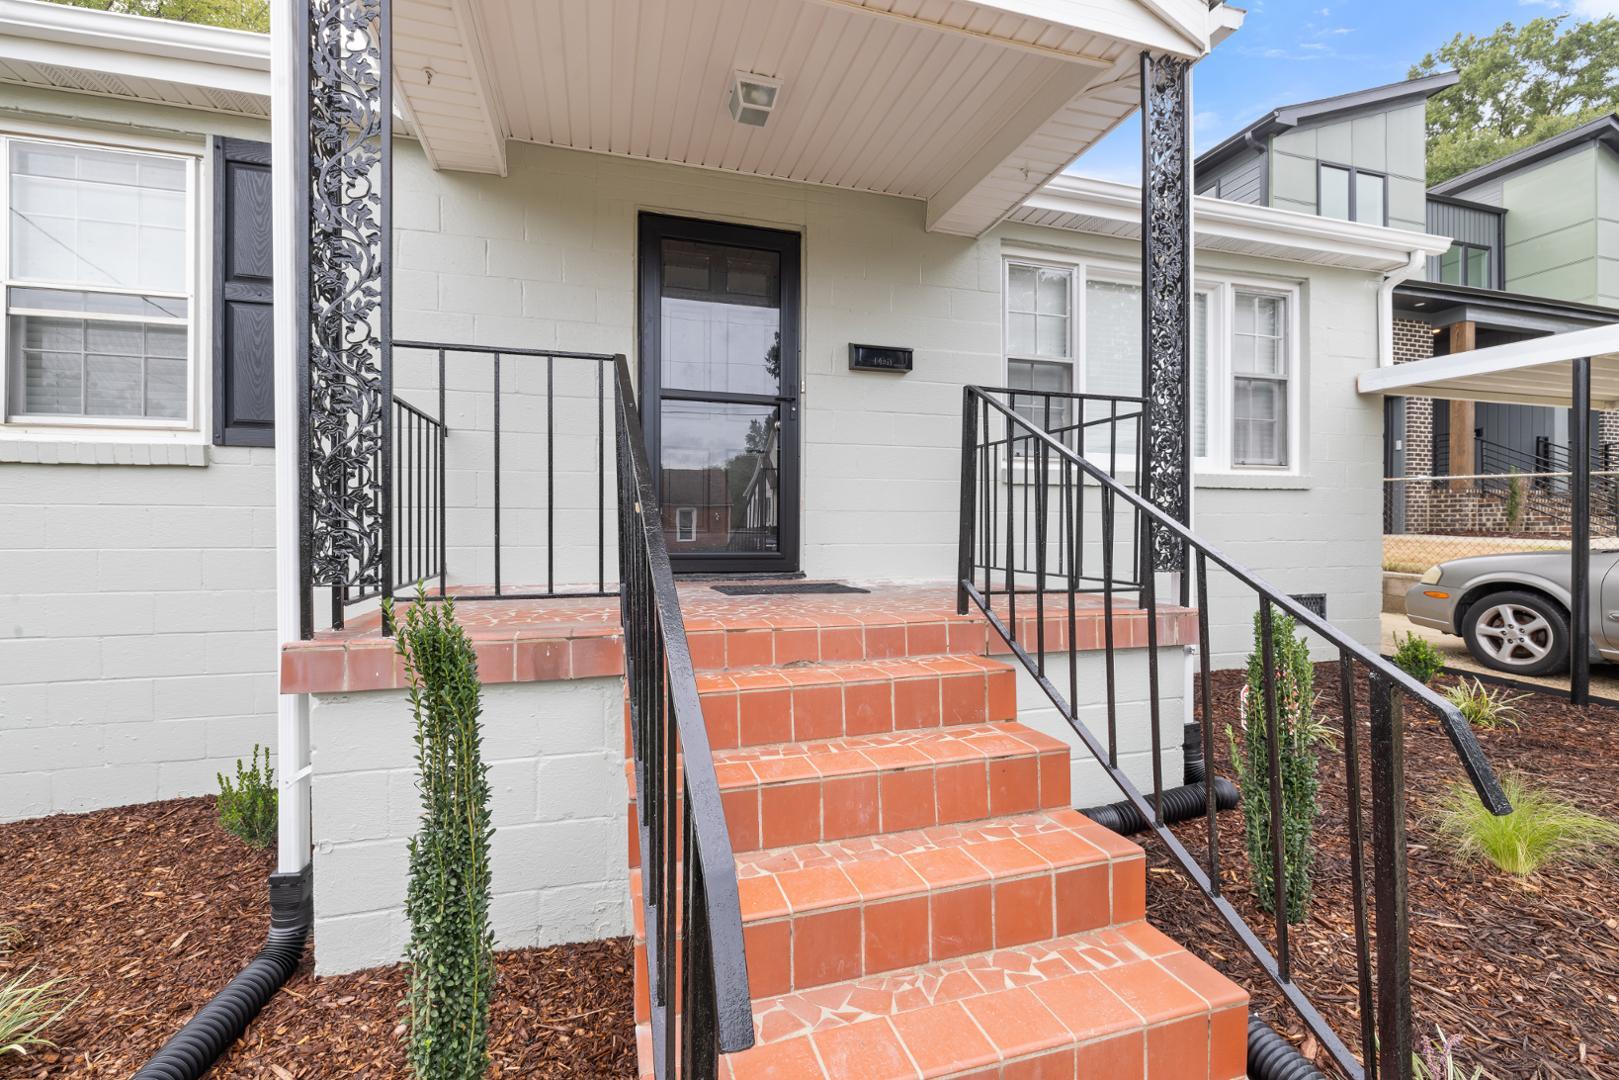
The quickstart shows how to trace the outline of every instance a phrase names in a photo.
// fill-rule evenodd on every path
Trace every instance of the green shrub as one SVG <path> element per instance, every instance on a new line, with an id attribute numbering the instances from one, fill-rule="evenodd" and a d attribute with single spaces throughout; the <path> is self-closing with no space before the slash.
<path id="1" fill-rule="evenodd" d="M 1310 901 L 1313 851 L 1311 840 L 1317 809 L 1318 773 L 1315 746 L 1327 736 L 1325 727 L 1314 717 L 1313 669 L 1306 640 L 1297 635 L 1293 618 L 1273 611 L 1272 631 L 1275 665 L 1276 723 L 1279 747 L 1284 864 L 1287 890 L 1287 920 L 1292 923 L 1304 921 Z M 1241 742 L 1228 724 L 1227 735 L 1241 793 L 1241 804 L 1255 892 L 1262 910 L 1274 911 L 1274 874 L 1271 847 L 1269 747 L 1263 683 L 1262 621 L 1257 613 L 1254 622 L 1255 649 L 1248 658 L 1247 683 L 1242 695 L 1240 714 L 1243 727 Z"/>
<path id="2" fill-rule="evenodd" d="M 1517 531 L 1522 523 L 1525 501 L 1525 492 L 1523 478 L 1514 466 L 1510 471 L 1505 506 L 1505 514 L 1509 530 Z"/>
<path id="3" fill-rule="evenodd" d="M 1489 689 L 1478 678 L 1462 680 L 1445 691 L 1444 696 L 1459 709 L 1465 719 L 1474 727 L 1489 730 L 1505 726 L 1516 727 L 1523 714 L 1516 703 L 1527 698 L 1528 694 L 1511 694 L 1504 688 Z"/>
<path id="4" fill-rule="evenodd" d="M 1418 681 L 1426 685 L 1443 672 L 1444 660 L 1430 642 L 1414 633 L 1407 633 L 1403 639 L 1396 632 L 1394 639 L 1396 646 L 1392 659 L 1395 664 Z"/>
<path id="5" fill-rule="evenodd" d="M 217 804 L 221 826 L 251 846 L 262 849 L 274 842 L 277 832 L 277 793 L 273 783 L 273 771 L 270 767 L 268 749 L 255 744 L 250 767 L 245 767 L 239 758 L 236 764 L 236 778 L 234 783 L 222 774 L 216 774 L 220 789 Z M 260 762 L 261 750 L 263 754 L 262 766 Z"/>
<path id="6" fill-rule="evenodd" d="M 41 1033 L 69 1010 L 78 998 L 68 999 L 62 988 L 64 979 L 52 979 L 31 984 L 35 969 L 29 968 L 8 982 L 0 982 L 0 1059 L 11 1054 L 25 1056 L 31 1048 L 54 1046 Z"/>
<path id="7" fill-rule="evenodd" d="M 1543 789 L 1530 787 L 1519 776 L 1505 775 L 1501 784 L 1514 810 L 1505 816 L 1496 816 L 1481 804 L 1472 786 L 1464 782 L 1455 783 L 1441 802 L 1434 819 L 1439 833 L 1453 845 L 1456 855 L 1463 860 L 1485 859 L 1503 871 L 1524 877 L 1555 861 L 1583 861 L 1601 857 L 1606 852 L 1619 850 L 1619 824 L 1582 810 Z"/>
<path id="8" fill-rule="evenodd" d="M 405 661 L 416 728 L 415 741 L 423 817 L 410 844 L 406 912 L 410 924 L 409 1061 L 417 1080 L 470 1080 L 484 1076 L 489 1064 L 488 1026 L 495 971 L 490 920 L 490 788 L 481 755 L 480 686 L 473 647 L 455 618 L 452 601 L 433 606 L 418 597 L 399 631 L 398 649 Z"/>

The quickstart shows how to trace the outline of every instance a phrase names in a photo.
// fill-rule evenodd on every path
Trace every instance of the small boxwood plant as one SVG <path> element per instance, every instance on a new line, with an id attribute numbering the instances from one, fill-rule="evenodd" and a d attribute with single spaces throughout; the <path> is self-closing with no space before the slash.
<path id="1" fill-rule="evenodd" d="M 268 749 L 255 744 L 249 767 L 238 758 L 234 782 L 221 773 L 216 774 L 220 788 L 217 807 L 222 827 L 251 846 L 262 849 L 274 842 L 277 834 L 277 792 L 273 784 L 274 773 L 270 766 Z"/>
<path id="2" fill-rule="evenodd" d="M 1287 918 L 1290 923 L 1301 923 L 1306 917 L 1312 894 L 1313 826 L 1318 811 L 1317 796 L 1319 785 L 1316 746 L 1327 737 L 1327 728 L 1314 716 L 1313 668 L 1306 639 L 1297 635 L 1294 618 L 1273 610 L 1274 677 L 1282 800 L 1282 840 L 1287 893 Z M 1271 840 L 1269 746 L 1263 682 L 1262 616 L 1256 613 L 1254 623 L 1254 650 L 1248 658 L 1247 679 L 1240 702 L 1241 739 L 1228 724 L 1227 734 L 1241 795 L 1241 805 L 1255 894 L 1262 911 L 1274 911 L 1275 892 Z"/>
<path id="3" fill-rule="evenodd" d="M 1394 636 L 1396 648 L 1392 658 L 1395 664 L 1418 681 L 1425 685 L 1429 684 L 1444 670 L 1443 658 L 1430 642 L 1414 633 L 1407 633 L 1402 639 L 1397 632 Z"/>
<path id="4" fill-rule="evenodd" d="M 417 833 L 410 841 L 406 912 L 411 931 L 407 956 L 410 968 L 408 1061 L 417 1080 L 476 1080 L 486 1074 L 489 1063 L 489 1011 L 496 974 L 489 912 L 491 900 L 490 842 L 492 834 L 488 772 L 481 755 L 481 691 L 473 646 L 456 619 L 452 600 L 433 605 L 418 596 L 399 628 L 397 649 L 404 659 L 415 726 L 416 761 L 422 813 Z"/>

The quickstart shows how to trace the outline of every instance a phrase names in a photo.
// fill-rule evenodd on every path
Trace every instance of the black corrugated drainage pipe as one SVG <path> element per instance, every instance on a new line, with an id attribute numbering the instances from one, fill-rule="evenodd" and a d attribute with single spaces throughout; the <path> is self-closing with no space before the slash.
<path id="1" fill-rule="evenodd" d="M 133 1080 L 199 1080 L 242 1033 L 299 965 L 312 923 L 312 898 L 310 866 L 300 872 L 293 874 L 272 874 L 269 881 L 271 924 L 265 945 L 240 973 L 196 1013 L 135 1075 Z"/>
<path id="2" fill-rule="evenodd" d="M 1247 1072 L 1251 1080 L 1326 1080 L 1325 1075 L 1311 1064 L 1290 1041 L 1278 1034 L 1256 1016 L 1249 1015 Z"/>
<path id="3" fill-rule="evenodd" d="M 1131 802 L 1122 800 L 1111 804 L 1081 809 L 1081 813 L 1107 828 L 1123 836 L 1145 831 L 1150 825 Z M 1168 789 L 1164 793 L 1163 811 L 1166 823 L 1174 823 L 1202 815 L 1206 809 L 1206 797 L 1204 784 L 1200 782 Z M 1231 810 L 1239 804 L 1240 797 L 1237 789 L 1227 780 L 1218 777 L 1213 780 L 1217 810 Z M 1147 802 L 1152 804 L 1152 795 L 1147 795 Z"/>
<path id="4" fill-rule="evenodd" d="M 1196 720 L 1185 724 L 1183 730 L 1183 760 L 1184 764 L 1183 783 L 1188 785 L 1200 783 L 1206 778 L 1206 771 L 1202 740 L 1202 724 Z"/>

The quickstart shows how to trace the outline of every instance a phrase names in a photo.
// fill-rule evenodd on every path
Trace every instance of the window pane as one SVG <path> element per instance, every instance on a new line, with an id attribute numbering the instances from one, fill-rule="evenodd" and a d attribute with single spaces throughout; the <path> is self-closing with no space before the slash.
<path id="1" fill-rule="evenodd" d="M 1442 283 L 1462 285 L 1463 264 L 1461 248 L 1454 245 L 1440 256 L 1440 266 L 1439 279 Z"/>
<path id="2" fill-rule="evenodd" d="M 1286 382 L 1237 378 L 1233 383 L 1233 462 L 1242 465 L 1285 465 L 1286 427 Z"/>
<path id="3" fill-rule="evenodd" d="M 1232 366 L 1236 373 L 1286 375 L 1287 351 L 1285 345 L 1286 323 L 1285 299 L 1280 297 L 1240 292 L 1235 293 L 1236 330 L 1233 336 Z"/>
<path id="4" fill-rule="evenodd" d="M 1141 390 L 1141 292 L 1139 285 L 1092 280 L 1086 282 L 1086 305 L 1084 315 L 1084 330 L 1086 350 L 1085 392 L 1090 393 L 1139 397 Z"/>
<path id="5" fill-rule="evenodd" d="M 1349 170 L 1328 166 L 1322 166 L 1319 171 L 1319 212 L 1321 216 L 1332 218 L 1349 219 Z"/>
<path id="6" fill-rule="evenodd" d="M 1192 372 L 1192 433 L 1194 458 L 1207 456 L 1209 402 L 1208 397 L 1208 294 L 1198 293 L 1193 297 L 1191 346 Z"/>
<path id="7" fill-rule="evenodd" d="M 1355 217 L 1358 222 L 1380 225 L 1384 224 L 1385 178 L 1374 174 L 1357 173 L 1355 178 L 1356 184 Z"/>
<path id="8" fill-rule="evenodd" d="M 1072 391 L 1072 365 L 1064 363 L 1012 360 L 1008 364 L 1008 386 L 1014 389 L 1047 392 L 1067 393 Z M 1020 396 L 1010 402 L 1016 412 L 1037 427 L 1047 426 L 1049 416 L 1049 429 L 1060 431 L 1068 426 L 1070 400 L 1065 398 L 1024 397 Z"/>
<path id="9" fill-rule="evenodd" d="M 1012 313 L 1008 315 L 1008 348 L 1011 353 L 1022 355 L 1033 355 L 1037 354 L 1036 339 L 1036 316 L 1032 314 Z"/>
<path id="10" fill-rule="evenodd" d="M 1037 270 L 1033 267 L 1013 264 L 1008 267 L 1008 303 L 1010 309 L 1022 312 L 1032 312 L 1035 308 L 1035 297 L 1036 291 L 1035 282 Z"/>
<path id="11" fill-rule="evenodd" d="M 27 415 L 66 415 L 90 417 L 183 419 L 187 411 L 188 391 L 187 328 L 180 326 L 18 315 L 11 318 L 14 411 Z"/>
<path id="12" fill-rule="evenodd" d="M 1041 268 L 1038 273 L 1038 310 L 1043 314 L 1066 315 L 1069 308 L 1070 284 L 1070 272 L 1048 268 Z"/>
<path id="13" fill-rule="evenodd" d="M 1041 356 L 1066 358 L 1069 354 L 1068 337 L 1068 319 L 1064 316 L 1039 315 L 1037 319 L 1037 332 L 1036 353 Z"/>
<path id="14" fill-rule="evenodd" d="M 1490 288 L 1491 280 L 1489 262 L 1490 251 L 1485 248 L 1471 247 L 1466 250 L 1467 264 L 1467 276 L 1465 284 L 1479 288 Z"/>
<path id="15" fill-rule="evenodd" d="M 182 291 L 186 288 L 185 165 L 180 159 L 72 146 L 15 142 L 11 154 L 11 274 L 28 280 L 105 285 L 153 291 Z"/>

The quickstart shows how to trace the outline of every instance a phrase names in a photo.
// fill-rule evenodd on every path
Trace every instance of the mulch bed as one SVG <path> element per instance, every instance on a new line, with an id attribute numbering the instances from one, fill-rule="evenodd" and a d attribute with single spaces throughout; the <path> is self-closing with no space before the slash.
<path id="1" fill-rule="evenodd" d="M 219 828 L 211 797 L 156 803 L 79 815 L 63 815 L 0 826 L 0 921 L 19 928 L 12 953 L 0 958 L 0 981 L 34 967 L 36 977 L 65 976 L 80 1002 L 47 1033 L 58 1047 L 0 1060 L 0 1078 L 127 1077 L 247 962 L 262 944 L 267 924 L 265 880 L 273 865 L 272 854 L 255 852 Z M 621 1077 L 633 1075 L 635 1054 L 629 942 L 621 940 L 498 953 L 501 982 L 492 1017 L 492 1077 Z M 405 973 L 397 967 L 315 979 L 306 963 L 210 1075 L 223 1078 L 408 1077 L 403 1047 Z"/>
<path id="2" fill-rule="evenodd" d="M 1500 1080 L 1619 1078 L 1619 858 L 1592 865 L 1556 864 L 1525 881 L 1483 865 L 1461 865 L 1432 826 L 1430 813 L 1452 784 L 1465 778 L 1448 739 L 1425 707 L 1406 704 L 1409 871 L 1415 1017 L 1419 1041 L 1439 1028 L 1462 1039 L 1457 1059 Z M 1297 982 L 1350 1047 L 1360 1045 L 1346 819 L 1346 790 L 1341 745 L 1321 753 L 1321 813 L 1317 823 L 1315 896 L 1308 921 L 1290 931 Z M 1580 708 L 1537 693 L 1518 703 L 1525 714 L 1519 727 L 1477 732 L 1493 766 L 1549 788 L 1584 809 L 1619 821 L 1619 710 L 1595 706 Z M 1249 989 L 1259 1015 L 1311 1051 L 1304 1027 L 1195 888 L 1183 877 L 1159 845 L 1149 841 L 1149 918 Z M 1263 940 L 1271 941 L 1273 922 L 1253 903 L 1240 812 L 1220 814 L 1222 875 L 1226 893 Z M 1224 728 L 1236 718 L 1242 672 L 1215 675 L 1216 772 L 1233 778 Z M 1316 665 L 1317 710 L 1341 733 L 1337 664 Z M 1176 826 L 1176 833 L 1195 855 L 1206 851 L 1206 828 L 1201 818 Z M 1363 753 L 1368 744 L 1366 686 L 1362 678 L 1356 695 Z M 1370 787 L 1366 787 L 1363 813 L 1370 847 Z M 1332 1072 L 1325 1054 L 1315 1054 L 1317 1065 Z M 1369 785 L 1369 766 L 1363 759 L 1362 785 Z"/>

